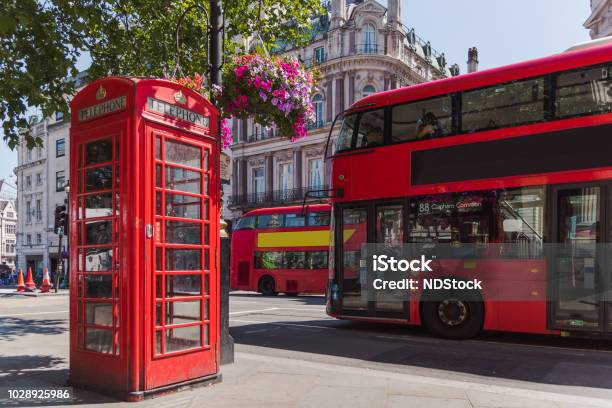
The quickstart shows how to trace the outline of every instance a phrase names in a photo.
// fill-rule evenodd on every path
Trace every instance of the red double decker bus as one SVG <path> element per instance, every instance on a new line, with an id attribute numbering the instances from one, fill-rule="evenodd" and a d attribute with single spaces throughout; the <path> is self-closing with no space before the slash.
<path id="1" fill-rule="evenodd" d="M 600 335 L 612 335 L 611 260 L 605 246 L 612 238 L 612 44 L 565 52 L 540 59 L 378 93 L 360 100 L 340 116 L 341 129 L 334 147 L 328 142 L 332 163 L 333 242 L 326 312 L 338 318 L 423 325 L 437 335 L 452 338 L 474 337 L 481 329 L 513 332 Z M 367 243 L 389 247 L 417 244 L 431 249 L 443 244 L 455 249 L 472 245 L 480 250 L 480 257 L 435 260 L 438 270 L 433 276 L 463 281 L 481 279 L 483 288 L 469 290 L 467 296 L 455 287 L 440 290 L 413 288 L 402 302 L 368 296 L 374 280 L 363 269 L 362 246 Z M 551 257 L 545 250 L 548 244 L 564 247 Z"/>
<path id="2" fill-rule="evenodd" d="M 328 251 L 330 243 L 330 204 L 315 204 L 313 205 L 255 209 L 245 214 L 236 222 L 231 239 L 231 260 L 230 287 L 235 290 L 256 291 L 268 296 L 275 295 L 281 292 L 293 295 L 300 293 L 324 293 L 328 275 Z"/>

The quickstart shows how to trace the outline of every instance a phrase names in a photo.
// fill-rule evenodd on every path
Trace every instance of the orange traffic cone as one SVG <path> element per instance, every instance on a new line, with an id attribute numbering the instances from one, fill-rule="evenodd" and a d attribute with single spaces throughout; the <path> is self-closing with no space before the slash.
<path id="1" fill-rule="evenodd" d="M 28 271 L 26 279 L 25 286 L 26 291 L 31 292 L 32 292 L 36 289 L 36 285 L 33 279 L 33 277 L 31 268 L 32 267 L 28 268 Z"/>
<path id="2" fill-rule="evenodd" d="M 22 292 L 25 291 L 26 288 L 24 282 L 23 272 L 21 268 L 19 269 L 18 278 L 18 282 L 16 291 L 18 292 Z"/>
<path id="3" fill-rule="evenodd" d="M 51 286 L 49 274 L 48 269 L 46 266 L 44 269 L 42 283 L 39 289 L 40 289 L 40 293 L 44 293 L 49 292 L 52 286 Z"/>

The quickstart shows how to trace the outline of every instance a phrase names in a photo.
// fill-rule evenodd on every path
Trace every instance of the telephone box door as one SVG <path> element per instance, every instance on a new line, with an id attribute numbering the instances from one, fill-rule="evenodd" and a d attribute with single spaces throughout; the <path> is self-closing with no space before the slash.
<path id="1" fill-rule="evenodd" d="M 212 249 L 218 239 L 218 217 L 216 181 L 214 143 L 202 137 L 149 122 L 146 127 L 150 158 L 149 179 L 147 188 L 150 192 L 146 231 L 148 253 L 145 279 L 147 309 L 152 311 L 148 320 L 145 350 L 145 388 L 149 389 L 217 373 L 217 354 L 218 322 L 212 317 L 217 315 L 218 293 L 218 283 L 216 277 L 217 259 Z"/>

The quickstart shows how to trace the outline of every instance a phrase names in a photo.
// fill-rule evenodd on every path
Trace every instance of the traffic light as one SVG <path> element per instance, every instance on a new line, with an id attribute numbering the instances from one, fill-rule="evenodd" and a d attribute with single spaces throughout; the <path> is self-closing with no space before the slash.
<path id="1" fill-rule="evenodd" d="M 67 223 L 68 219 L 67 210 L 67 206 L 65 205 L 60 205 L 56 207 L 55 212 L 55 220 L 54 229 L 56 233 L 60 227 L 62 229 L 64 233 L 65 234 L 67 230 Z"/>

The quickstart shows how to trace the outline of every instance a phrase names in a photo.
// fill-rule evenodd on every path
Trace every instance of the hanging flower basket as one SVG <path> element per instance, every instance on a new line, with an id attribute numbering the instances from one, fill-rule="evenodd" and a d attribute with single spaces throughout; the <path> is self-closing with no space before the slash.
<path id="1" fill-rule="evenodd" d="M 315 117 L 312 101 L 313 78 L 296 59 L 274 57 L 270 58 L 255 54 L 251 54 L 233 58 L 231 62 L 225 66 L 222 79 L 223 87 L 213 86 L 212 95 L 216 97 L 221 111 L 221 132 L 224 149 L 230 146 L 233 141 L 231 129 L 227 118 L 252 118 L 254 122 L 265 127 L 275 126 L 279 135 L 289 138 L 293 141 L 307 136 L 307 126 L 314 122 Z M 208 93 L 202 88 L 203 77 L 196 73 L 193 78 L 187 77 L 172 80 L 203 94 Z"/>
<path id="2" fill-rule="evenodd" d="M 307 125 L 314 122 L 314 110 L 312 104 L 312 94 L 313 78 L 301 65 L 296 59 L 274 57 L 270 58 L 255 54 L 236 57 L 226 67 L 223 74 L 223 88 L 212 89 L 218 100 L 224 117 L 251 118 L 257 123 L 263 126 L 276 126 L 279 135 L 295 140 L 307 136 Z"/>

